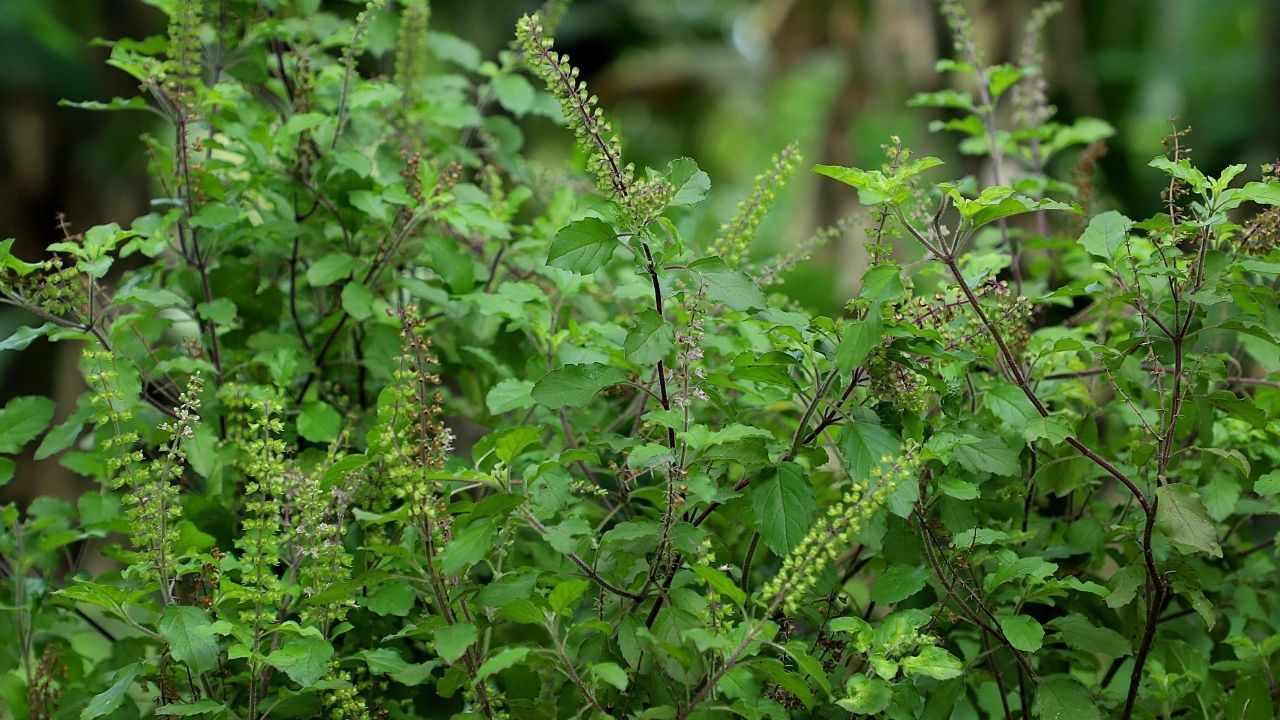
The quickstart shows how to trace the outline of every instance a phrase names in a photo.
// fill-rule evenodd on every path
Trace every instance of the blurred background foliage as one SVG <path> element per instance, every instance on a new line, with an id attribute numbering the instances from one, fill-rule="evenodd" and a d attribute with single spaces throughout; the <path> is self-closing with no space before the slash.
<path id="1" fill-rule="evenodd" d="M 917 152 L 939 155 L 975 174 L 983 171 L 972 159 L 954 156 L 954 139 L 932 135 L 927 124 L 942 115 L 906 106 L 916 91 L 940 89 L 947 80 L 934 71 L 934 60 L 950 55 L 950 43 L 933 0 L 576 0 L 560 28 L 557 45 L 571 56 L 622 130 L 630 160 L 659 168 L 679 155 L 693 156 L 719 187 L 748 192 L 753 178 L 789 140 L 800 141 L 805 164 L 878 165 L 887 136 L 897 134 Z M 1273 0 L 1068 0 L 1043 37 L 1051 98 L 1064 122 L 1086 115 L 1106 119 L 1118 130 L 1094 178 L 1106 201 L 1136 217 L 1156 211 L 1161 176 L 1145 164 L 1159 152 L 1172 115 L 1191 126 L 1195 160 L 1213 173 L 1230 162 L 1266 163 L 1280 156 L 1280 4 Z M 34 258 L 58 235 L 59 212 L 77 229 L 108 222 L 126 223 L 146 210 L 149 193 L 139 135 L 156 129 L 146 113 L 93 113 L 57 106 L 58 99 L 99 100 L 136 93 L 127 77 L 104 64 L 106 49 L 90 44 L 93 38 L 143 37 L 164 31 L 162 14 L 142 0 L 0 0 L 0 217 L 0 237 L 17 237 L 19 252 Z M 853 194 L 801 171 L 762 228 L 757 253 L 769 253 L 800 241 L 825 224 L 854 213 Z M 785 289 L 798 301 L 822 312 L 836 311 L 856 284 L 865 260 L 858 228 L 793 273 Z M 538 7 L 538 0 L 436 0 L 431 24 L 471 42 L 488 58 L 507 45 L 518 15 Z M 996 62 L 1016 59 L 1027 19 L 1040 0 L 974 0 L 968 3 L 986 56 Z M 0 403 L 15 394 L 57 391 L 58 377 L 73 377 L 73 362 L 38 344 L 26 352 L 0 355 Z M 540 118 L 525 122 L 530 156 L 550 168 L 576 163 L 567 135 Z M 5 308 L 0 313 L 0 337 L 20 320 Z M 363 3 L 327 0 L 326 4 L 355 14 Z M 395 36 L 391 14 L 373 31 Z M 734 208 L 716 208 L 722 219 Z"/>

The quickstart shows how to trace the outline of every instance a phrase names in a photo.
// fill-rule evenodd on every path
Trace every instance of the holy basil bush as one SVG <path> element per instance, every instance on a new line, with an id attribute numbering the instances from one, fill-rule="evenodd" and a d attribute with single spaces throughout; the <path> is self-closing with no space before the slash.
<path id="1" fill-rule="evenodd" d="M 985 63 L 959 2 L 941 2 L 957 52 L 939 65 L 956 87 L 916 97 L 983 167 L 982 180 L 953 174 L 890 139 L 883 165 L 815 168 L 858 194 L 872 264 L 843 314 L 815 317 L 771 289 L 788 268 L 849 224 L 820 230 L 792 256 L 756 261 L 748 251 L 763 216 L 801 161 L 798 147 L 784 147 L 716 237 L 704 233 L 710 178 L 686 157 L 657 170 L 627 164 L 622 142 L 552 36 L 563 2 L 519 21 L 511 48 L 486 61 L 467 41 L 430 28 L 426 4 L 371 2 L 356 16 L 313 0 L 166 0 L 168 36 L 112 43 L 111 64 L 139 80 L 142 96 L 80 105 L 160 115 L 146 146 L 154 172 L 154 210 L 125 227 L 99 226 L 58 239 L 43 262 L 21 260 L 0 242 L 0 297 L 37 318 L 1 343 L 12 351 L 45 337 L 77 356 L 88 388 L 72 408 L 30 395 L 0 409 L 1 481 L 21 462 L 50 458 L 101 487 L 71 502 L 50 498 L 3 508 L 0 698 L 10 717 L 659 718 L 1275 718 L 1280 615 L 1276 553 L 1280 363 L 1280 181 L 1237 165 L 1210 174 L 1190 163 L 1181 130 L 1151 167 L 1169 179 L 1157 215 L 1140 220 L 1101 206 L 1088 180 L 1108 124 L 1052 119 L 1035 40 L 1057 5 L 1036 12 L 1017 63 Z M 522 123 L 562 122 L 575 135 L 586 173 L 530 165 L 522 156 Z"/>

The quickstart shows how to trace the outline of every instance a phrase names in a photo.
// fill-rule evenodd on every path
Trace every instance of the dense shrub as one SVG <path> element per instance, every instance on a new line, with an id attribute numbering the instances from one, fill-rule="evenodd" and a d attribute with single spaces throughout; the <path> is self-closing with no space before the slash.
<path id="1" fill-rule="evenodd" d="M 102 486 L 70 503 L 52 498 L 3 509 L 2 701 L 12 717 L 770 717 L 1273 718 L 1280 601 L 1270 518 L 1277 510 L 1277 316 L 1279 181 L 1235 165 L 1211 175 L 1193 165 L 1178 127 L 1150 171 L 1168 176 L 1160 213 L 1140 221 L 1098 206 L 1090 167 L 1111 127 L 1096 119 L 1059 123 L 1046 103 L 1035 40 L 1055 6 L 1034 16 L 1024 56 L 1011 65 L 984 62 L 958 2 L 940 4 L 955 38 L 954 88 L 917 96 L 986 168 L 982 177 L 957 177 L 891 139 L 879 168 L 815 168 L 857 190 L 872 264 L 841 317 L 815 317 L 771 289 L 789 268 L 848 225 L 822 229 L 792 256 L 760 260 L 749 252 L 759 223 L 801 160 L 797 146 L 783 148 L 717 234 L 705 234 L 709 177 L 686 157 L 657 170 L 628 165 L 622 142 L 552 38 L 562 2 L 519 21 L 511 48 L 486 61 L 468 42 L 431 28 L 424 2 L 371 2 L 354 18 L 312 0 L 167 0 L 168 37 L 112 43 L 111 64 L 138 79 L 144 96 L 82 106 L 158 113 L 163 131 L 145 141 L 155 177 L 154 211 L 131 223 L 65 231 L 42 262 L 24 262 L 0 242 L 0 296 L 38 318 L 0 344 L 19 351 L 40 337 L 74 346 L 88 390 L 60 414 L 46 397 L 21 396 L 0 409 L 0 451 L 27 461 L 48 458 Z M 574 133 L 585 174 L 529 165 L 519 123 L 563 122 Z M 14 476 L 15 460 L 0 457 L 0 482 Z"/>

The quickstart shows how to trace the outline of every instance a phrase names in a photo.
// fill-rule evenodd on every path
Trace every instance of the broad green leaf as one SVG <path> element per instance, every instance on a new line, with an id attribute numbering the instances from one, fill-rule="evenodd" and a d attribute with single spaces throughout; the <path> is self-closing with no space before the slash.
<path id="1" fill-rule="evenodd" d="M 504 73 L 494 78 L 491 84 L 496 99 L 508 110 L 518 116 L 522 116 L 529 112 L 534 105 L 536 94 L 532 85 L 524 76 L 514 73 Z"/>
<path id="2" fill-rule="evenodd" d="M 559 582 L 548 596 L 548 604 L 554 612 L 559 613 L 567 609 L 580 598 L 590 586 L 590 582 L 581 578 L 573 578 Z"/>
<path id="3" fill-rule="evenodd" d="M 939 680 L 945 680 L 957 677 L 963 672 L 963 665 L 959 659 L 941 647 L 935 646 L 925 646 L 916 656 L 903 659 L 901 663 L 903 669 L 907 674 L 927 676 Z"/>
<path id="4" fill-rule="evenodd" d="M 1222 557 L 1222 551 L 1217 539 L 1217 534 L 1208 516 L 1206 508 L 1197 489 L 1185 483 L 1176 483 L 1159 487 L 1156 492 L 1157 502 L 1156 527 L 1179 546 L 1205 552 L 1216 558 Z"/>
<path id="5" fill-rule="evenodd" d="M 160 716 L 178 716 L 185 717 L 210 713 L 220 713 L 226 710 L 226 704 L 212 699 L 204 698 L 191 703 L 176 703 L 160 706 L 155 709 L 155 715 Z"/>
<path id="6" fill-rule="evenodd" d="M 880 343 L 882 334 L 880 308 L 878 304 L 873 304 L 869 309 L 866 316 L 863 320 L 850 322 L 846 330 L 836 354 L 836 364 L 840 371 L 847 374 L 861 365 L 869 353 Z"/>
<path id="7" fill-rule="evenodd" d="M 857 481 L 864 482 L 869 480 L 871 468 L 880 465 L 884 456 L 896 456 L 901 450 L 900 442 L 892 433 L 879 424 L 868 420 L 874 416 L 854 414 L 842 427 L 838 445 L 847 472 Z"/>
<path id="8" fill-rule="evenodd" d="M 187 605 L 170 605 L 165 608 L 157 628 L 162 637 L 167 641 L 170 655 L 173 659 L 185 663 L 193 672 L 202 673 L 211 670 L 217 666 L 218 654 L 218 643 L 211 631 L 212 621 L 206 611 L 198 607 Z"/>
<path id="9" fill-rule="evenodd" d="M 434 635 L 434 643 L 437 654 L 449 664 L 456 662 L 476 640 L 478 636 L 475 626 L 469 623 L 459 623 L 439 628 Z"/>
<path id="10" fill-rule="evenodd" d="M 784 645 L 783 648 L 796 664 L 799 669 L 816 682 L 828 696 L 831 694 L 832 688 L 822 663 L 811 655 L 804 641 L 798 640 L 792 640 Z"/>
<path id="11" fill-rule="evenodd" d="M 79 716 L 81 720 L 91 720 L 110 714 L 121 706 L 130 686 L 142 670 L 142 664 L 134 663 L 121 668 L 116 671 L 112 685 L 106 690 L 94 696 L 84 708 Z"/>
<path id="12" fill-rule="evenodd" d="M 802 467 L 792 462 L 784 462 L 763 477 L 752 483 L 751 502 L 757 529 L 768 548 L 781 557 L 797 545 L 812 524 L 816 503 L 814 490 Z"/>
<path id="13" fill-rule="evenodd" d="M 690 269 L 697 273 L 705 284 L 708 296 L 714 301 L 722 303 L 731 310 L 742 311 L 765 307 L 766 303 L 764 295 L 754 281 L 743 273 L 729 268 L 718 258 L 705 258 L 690 265 Z"/>
<path id="14" fill-rule="evenodd" d="M 1026 652 L 1036 652 L 1043 646 L 1044 630 L 1038 621 L 1028 615 L 1014 615 L 1012 616 L 1000 616 L 999 623 L 1001 630 L 1014 648 Z"/>
<path id="15" fill-rule="evenodd" d="M 297 431 L 300 436 L 312 442 L 327 442 L 336 438 L 341 428 L 342 419 L 338 412 L 330 405 L 321 401 L 311 401 L 302 406 L 297 421 Z"/>
<path id="16" fill-rule="evenodd" d="M 499 414 L 519 409 L 531 407 L 534 403 L 531 392 L 535 386 L 532 381 L 517 379 L 506 379 L 493 386 L 486 396 L 486 405 L 491 414 Z"/>
<path id="17" fill-rule="evenodd" d="M 713 590 L 721 596 L 727 598 L 737 605 L 742 606 L 746 601 L 746 593 L 722 571 L 713 567 L 699 564 L 694 564 L 692 568 L 695 574 Z"/>
<path id="18" fill-rule="evenodd" d="M 1079 242 L 1091 255 L 1107 260 L 1112 260 L 1117 250 L 1134 224 L 1132 220 L 1122 214 L 1115 211 L 1106 211 L 1092 218 L 1084 233 L 1080 237 Z"/>
<path id="19" fill-rule="evenodd" d="M 628 683 L 628 677 L 626 671 L 617 664 L 610 662 L 592 664 L 590 667 L 591 674 L 611 685 L 620 691 L 626 690 Z"/>
<path id="20" fill-rule="evenodd" d="M 381 616 L 407 616 L 412 608 L 416 598 L 413 588 L 406 583 L 394 582 L 387 582 L 378 586 L 376 590 L 361 599 L 360 604 L 374 614 Z"/>
<path id="21" fill-rule="evenodd" d="M 704 200 L 711 185 L 709 176 L 697 166 L 696 162 L 689 158 L 683 157 L 669 162 L 666 178 L 674 190 L 674 195 L 668 205 L 675 206 L 681 206 L 694 205 Z"/>
<path id="22" fill-rule="evenodd" d="M 1161 170 L 1170 175 L 1186 182 L 1197 192 L 1204 192 L 1210 184 L 1204 173 L 1195 167 L 1186 159 L 1181 159 L 1175 162 L 1164 156 L 1158 156 L 1149 161 L 1149 166 Z"/>
<path id="23" fill-rule="evenodd" d="M 54 413 L 55 406 L 53 400 L 40 396 L 22 396 L 11 399 L 0 412 L 0 453 L 13 454 L 21 451 L 24 446 L 46 429 Z"/>
<path id="24" fill-rule="evenodd" d="M 553 409 L 586 405 L 602 389 L 626 381 L 627 373 L 620 368 L 600 363 L 591 363 L 576 365 L 566 365 L 543 376 L 537 381 L 531 392 L 532 400 Z"/>
<path id="25" fill-rule="evenodd" d="M 567 224 L 557 233 L 548 250 L 548 264 L 580 274 L 591 274 L 605 265 L 612 257 L 619 244 L 617 234 L 611 226 L 597 218 L 590 217 Z"/>
<path id="26" fill-rule="evenodd" d="M 334 652 L 332 645 L 322 637 L 306 635 L 290 638 L 276 651 L 267 656 L 266 662 L 289 677 L 292 681 L 304 688 L 309 687 L 319 681 L 328 672 L 328 663 Z"/>
<path id="27" fill-rule="evenodd" d="M 440 554 L 442 570 L 449 575 L 455 575 L 480 562 L 493 546 L 493 539 L 496 529 L 496 521 L 492 518 L 470 522 L 466 527 L 455 531 L 452 538 Z"/>
<path id="28" fill-rule="evenodd" d="M 667 356 L 674 347 L 674 328 L 654 311 L 647 308 L 636 314 L 636 326 L 628 333 L 624 346 L 624 352 L 627 360 L 642 366 L 652 366 Z"/>
<path id="29" fill-rule="evenodd" d="M 1254 492 L 1261 496 L 1271 496 L 1280 493 L 1280 470 L 1276 470 L 1267 473 L 1259 477 L 1254 484 Z"/>
<path id="30" fill-rule="evenodd" d="M 1102 720 L 1103 716 L 1098 709 L 1098 705 L 1092 696 L 1079 682 L 1065 675 L 1059 675 L 1043 679 L 1036 690 L 1035 700 L 1032 709 L 1034 716 L 1040 720 Z"/>
<path id="31" fill-rule="evenodd" d="M 355 320 L 360 321 L 365 320 L 373 315 L 373 306 L 376 300 L 375 296 L 364 284 L 357 282 L 349 282 L 343 288 L 341 295 L 341 303 L 344 310 Z"/>
<path id="32" fill-rule="evenodd" d="M 1022 471 L 1018 452 L 1011 448 L 999 437 L 985 434 L 979 437 L 969 434 L 958 436 L 948 435 L 938 435 L 931 439 L 929 446 L 936 446 L 948 438 L 954 441 L 950 448 L 951 459 L 970 472 L 981 473 L 988 473 L 1001 476 L 1020 476 Z"/>
<path id="33" fill-rule="evenodd" d="M 930 574 L 928 568 L 924 566 L 899 565 L 890 565 L 876 578 L 871 593 L 872 600 L 881 605 L 894 604 L 911 597 L 923 589 Z"/>
<path id="34" fill-rule="evenodd" d="M 335 252 L 320 258 L 307 269 L 306 276 L 308 282 L 313 286 L 327 286 L 347 277 L 358 267 L 359 262 L 349 254 L 344 252 Z"/>
<path id="35" fill-rule="evenodd" d="M 35 340 L 46 335 L 57 327 L 52 323 L 45 323 L 37 327 L 27 326 L 21 326 L 0 343 L 0 352 L 10 350 L 24 350 Z"/>
<path id="36" fill-rule="evenodd" d="M 884 711 L 892 700 L 892 688 L 887 682 L 879 678 L 873 678 L 861 673 L 857 673 L 850 677 L 845 686 L 846 697 L 837 701 L 837 705 L 849 712 L 861 715 L 875 715 Z"/>
<path id="37" fill-rule="evenodd" d="M 1096 626 L 1077 612 L 1048 621 L 1048 626 L 1058 631 L 1067 645 L 1074 649 L 1085 652 L 1103 654 L 1115 657 L 1120 657 L 1130 654 L 1132 649 L 1130 640 L 1112 629 Z"/>
<path id="38" fill-rule="evenodd" d="M 507 647 L 485 660 L 477 671 L 475 681 L 479 682 L 490 676 L 509 668 L 520 662 L 529 654 L 531 648 L 517 646 L 515 647 Z"/>

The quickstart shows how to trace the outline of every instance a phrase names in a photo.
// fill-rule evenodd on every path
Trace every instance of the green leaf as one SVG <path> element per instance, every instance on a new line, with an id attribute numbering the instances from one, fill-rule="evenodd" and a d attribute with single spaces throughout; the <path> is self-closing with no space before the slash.
<path id="1" fill-rule="evenodd" d="M 590 586 L 590 582 L 580 578 L 572 578 L 559 583 L 548 597 L 548 604 L 554 612 L 559 613 L 567 609 L 581 597 Z"/>
<path id="2" fill-rule="evenodd" d="M 1063 675 L 1043 678 L 1037 689 L 1032 711 L 1035 717 L 1041 720 L 1102 720 L 1097 703 L 1088 691 L 1078 681 Z"/>
<path id="3" fill-rule="evenodd" d="M 830 682 L 822 663 L 812 656 L 803 640 L 792 640 L 782 647 L 796 664 L 798 668 L 815 681 L 829 697 L 832 690 Z"/>
<path id="4" fill-rule="evenodd" d="M 1175 162 L 1164 156 L 1158 156 L 1149 161 L 1149 166 L 1161 170 L 1170 175 L 1186 182 L 1197 192 L 1204 192 L 1209 185 L 1206 176 L 1186 159 L 1182 159 Z"/>
<path id="5" fill-rule="evenodd" d="M 1280 470 L 1276 470 L 1267 473 L 1259 477 L 1254 484 L 1254 492 L 1261 496 L 1268 496 L 1280 493 Z"/>
<path id="6" fill-rule="evenodd" d="M 310 635 L 304 635 L 288 639 L 279 649 L 267 656 L 266 663 L 283 672 L 294 682 L 304 688 L 312 686 L 328 672 L 328 663 L 334 652 L 332 645 L 322 637 Z"/>
<path id="7" fill-rule="evenodd" d="M 218 643 L 211 631 L 212 622 L 206 611 L 198 607 L 187 605 L 168 605 L 165 610 L 156 629 L 168 643 L 170 656 L 175 660 L 185 663 L 193 672 L 201 673 L 211 670 L 217 666 L 218 654 Z"/>
<path id="8" fill-rule="evenodd" d="M 963 672 L 963 665 L 960 660 L 944 649 L 936 646 L 926 646 L 916 656 L 903 659 L 901 664 L 905 673 L 913 675 L 922 675 L 939 680 L 945 680 L 957 677 Z"/>
<path id="9" fill-rule="evenodd" d="M 591 363 L 576 365 L 566 365 L 543 376 L 537 381 L 531 392 L 532 399 L 538 403 L 553 409 L 586 405 L 601 389 L 627 381 L 627 373 L 620 368 L 600 363 Z"/>
<path id="10" fill-rule="evenodd" d="M 299 435 L 312 442 L 327 442 L 336 438 L 341 427 L 342 419 L 338 412 L 330 405 L 321 401 L 312 401 L 303 405 L 297 420 L 297 430 Z"/>
<path id="11" fill-rule="evenodd" d="M 899 564 L 890 566 L 883 571 L 876 579 L 871 592 L 871 597 L 877 604 L 886 605 L 900 602 L 914 595 L 923 589 L 929 576 L 929 570 L 924 566 L 915 566 Z"/>
<path id="12" fill-rule="evenodd" d="M 535 90 L 526 78 L 521 75 L 513 73 L 505 73 L 494 78 L 492 82 L 492 89 L 497 100 L 508 110 L 518 116 L 523 116 L 533 108 L 536 97 Z"/>
<path id="13" fill-rule="evenodd" d="M 131 684 L 140 673 L 142 669 L 141 664 L 135 663 L 121 668 L 116 671 L 113 683 L 108 689 L 94 696 L 80 713 L 80 720 L 90 720 L 110 714 L 121 706 Z"/>
<path id="14" fill-rule="evenodd" d="M 652 310 L 645 309 L 636 315 L 636 326 L 629 332 L 624 345 L 624 354 L 629 361 L 642 366 L 652 366 L 667 356 L 674 346 L 674 327 L 666 322 Z"/>
<path id="15" fill-rule="evenodd" d="M 850 677 L 845 686 L 846 697 L 837 701 L 837 705 L 852 713 L 864 715 L 875 715 L 884 711 L 892 700 L 892 688 L 886 681 L 859 673 Z"/>
<path id="16" fill-rule="evenodd" d="M 710 566 L 696 564 L 691 567 L 695 574 L 713 590 L 721 596 L 730 599 L 734 604 L 741 606 L 746 602 L 746 593 L 722 571 Z"/>
<path id="17" fill-rule="evenodd" d="M 227 708 L 226 704 L 215 700 L 206 698 L 190 703 L 177 703 L 160 706 L 155 709 L 155 715 L 160 716 L 186 716 L 199 715 L 207 713 L 219 713 Z"/>
<path id="18" fill-rule="evenodd" d="M 47 335 L 57 327 L 52 323 L 46 323 L 37 327 L 21 326 L 9 336 L 0 342 L 0 352 L 11 350 L 24 350 L 36 339 Z"/>
<path id="19" fill-rule="evenodd" d="M 1131 653 L 1131 642 L 1126 637 L 1111 629 L 1096 626 L 1077 612 L 1049 621 L 1048 626 L 1058 631 L 1068 646 L 1074 649 L 1089 653 L 1102 654 L 1114 657 L 1122 657 Z"/>
<path id="20" fill-rule="evenodd" d="M 469 623 L 458 623 L 453 625 L 440 628 L 434 633 L 434 643 L 437 654 L 450 665 L 456 662 L 477 639 L 477 631 L 475 626 Z"/>
<path id="21" fill-rule="evenodd" d="M 883 457 L 896 455 L 902 449 L 899 440 L 882 426 L 869 420 L 873 415 L 854 416 L 843 425 L 839 439 L 838 446 L 846 469 L 852 478 L 861 482 L 870 480 L 871 467 L 879 466 Z"/>
<path id="22" fill-rule="evenodd" d="M 965 469 L 977 473 L 988 473 L 1001 476 L 1018 476 L 1022 474 L 1022 469 L 1018 459 L 1018 453 L 1007 445 L 1003 440 L 994 435 L 985 435 L 978 437 L 971 435 L 955 437 L 956 442 L 951 449 L 951 458 Z"/>
<path id="23" fill-rule="evenodd" d="M 1179 546 L 1205 552 L 1216 558 L 1222 557 L 1222 551 L 1217 539 L 1216 531 L 1208 517 L 1206 508 L 1197 489 L 1185 483 L 1176 483 L 1159 487 L 1156 492 L 1157 503 L 1156 518 L 1156 527 Z"/>
<path id="24" fill-rule="evenodd" d="M 506 647 L 486 660 L 477 671 L 475 681 L 479 682 L 490 676 L 509 668 L 520 662 L 530 653 L 530 647 Z"/>
<path id="25" fill-rule="evenodd" d="M 694 205 L 702 201 L 706 196 L 710 188 L 710 179 L 706 172 L 699 169 L 695 161 L 685 156 L 672 161 L 668 166 L 666 178 L 674 190 L 674 194 L 669 206 L 681 206 Z"/>
<path id="26" fill-rule="evenodd" d="M 861 365 L 867 356 L 881 341 L 882 333 L 880 306 L 874 303 L 868 310 L 866 317 L 862 320 L 852 322 L 846 330 L 836 354 L 836 364 L 841 373 L 847 374 Z"/>
<path id="27" fill-rule="evenodd" d="M 786 462 L 752 484 L 751 501 L 757 528 L 767 547 L 780 556 L 784 555 L 799 543 L 812 523 L 816 505 L 815 492 L 802 467 L 792 462 Z"/>
<path id="28" fill-rule="evenodd" d="M 590 672 L 598 678 L 611 685 L 620 691 L 624 691 L 628 685 L 628 676 L 624 669 L 612 662 L 604 662 L 590 665 Z"/>
<path id="29" fill-rule="evenodd" d="M 765 307 L 766 298 L 754 281 L 741 272 L 728 268 L 720 258 L 705 258 L 690 265 L 690 269 L 698 273 L 706 284 L 707 294 L 712 300 L 722 303 L 732 310 L 739 311 Z"/>
<path id="30" fill-rule="evenodd" d="M 344 286 L 341 295 L 342 308 L 355 320 L 360 321 L 365 320 L 373 315 L 373 305 L 376 299 L 373 293 L 364 284 L 357 282 L 350 282 Z"/>
<path id="31" fill-rule="evenodd" d="M 1084 233 L 1080 237 L 1079 242 L 1090 254 L 1108 260 L 1112 260 L 1117 250 L 1134 224 L 1132 220 L 1117 211 L 1106 211 L 1092 218 Z"/>
<path id="32" fill-rule="evenodd" d="M 55 405 L 52 400 L 39 396 L 22 396 L 11 399 L 0 412 L 0 453 L 13 454 L 21 451 L 24 446 L 46 429 L 54 413 Z"/>
<path id="33" fill-rule="evenodd" d="M 381 585 L 374 591 L 361 600 L 360 604 L 374 614 L 381 616 L 407 616 L 412 608 L 416 598 L 413 588 L 406 583 L 390 582 Z"/>
<path id="34" fill-rule="evenodd" d="M 11 458 L 0 457 L 0 487 L 2 487 L 10 482 L 14 476 L 16 467 L 16 463 Z"/>
<path id="35" fill-rule="evenodd" d="M 531 407 L 534 403 L 531 393 L 535 384 L 531 381 L 518 379 L 506 379 L 493 386 L 486 396 L 486 405 L 491 414 L 499 414 L 518 409 Z"/>
<path id="36" fill-rule="evenodd" d="M 1043 646 L 1044 630 L 1040 623 L 1030 616 L 1022 615 L 1000 616 L 999 621 L 1000 628 L 1012 646 L 1017 649 L 1026 652 L 1036 652 Z"/>
<path id="37" fill-rule="evenodd" d="M 480 562 L 492 547 L 495 530 L 495 519 L 490 518 L 483 520 L 473 521 L 460 531 L 455 531 L 453 537 L 445 547 L 440 556 L 442 570 L 449 575 L 455 575 Z"/>
<path id="38" fill-rule="evenodd" d="M 336 252 L 325 256 L 318 260 L 309 267 L 306 273 L 307 281 L 313 286 L 327 286 L 347 277 L 358 267 L 359 263 L 354 257 L 344 252 Z"/>
<path id="39" fill-rule="evenodd" d="M 557 233 L 548 250 L 548 264 L 580 274 L 591 274 L 605 265 L 612 257 L 619 244 L 616 232 L 611 226 L 597 218 L 590 217 L 567 224 Z"/>

